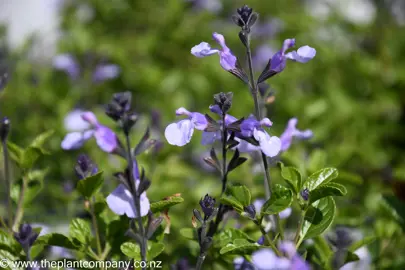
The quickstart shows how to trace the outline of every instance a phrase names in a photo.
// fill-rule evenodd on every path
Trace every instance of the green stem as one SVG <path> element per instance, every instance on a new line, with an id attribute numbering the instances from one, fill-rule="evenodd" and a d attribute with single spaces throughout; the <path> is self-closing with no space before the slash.
<path id="1" fill-rule="evenodd" d="M 227 141 L 227 131 L 225 121 L 225 114 L 223 114 L 222 117 L 222 187 L 221 196 L 223 195 L 226 189 L 227 179 L 227 163 L 226 159 L 227 149 L 226 145 Z"/>
<path id="2" fill-rule="evenodd" d="M 269 245 L 273 250 L 276 254 L 277 256 L 281 257 L 282 255 L 281 253 L 274 244 L 272 240 L 270 238 L 268 234 L 267 234 L 262 226 L 259 222 L 260 221 L 254 220 L 255 224 L 257 225 L 260 230 L 262 234 L 265 238 Z"/>
<path id="3" fill-rule="evenodd" d="M 100 257 L 102 253 L 102 251 L 100 237 L 98 225 L 95 213 L 94 202 L 95 204 L 95 198 L 93 197 L 94 198 L 90 198 L 90 212 L 91 216 L 96 239 L 97 252 Z"/>
<path id="4" fill-rule="evenodd" d="M 25 192 L 27 188 L 27 178 L 24 176 L 23 175 L 22 181 L 22 185 L 18 200 L 15 218 L 12 226 L 12 230 L 17 231 L 18 231 L 18 228 L 23 217 L 24 209 L 23 205 L 24 207 Z"/>
<path id="5" fill-rule="evenodd" d="M 4 166 L 5 176 L 4 174 L 6 185 L 6 189 L 7 195 L 6 193 L 7 198 L 8 220 L 10 230 L 14 229 L 13 228 L 13 212 L 12 208 L 11 191 L 11 184 L 12 186 L 11 179 L 9 173 L 9 157 L 7 143 L 5 139 L 3 142 L 2 140 L 3 152 Z"/>
<path id="6" fill-rule="evenodd" d="M 141 253 L 141 259 L 146 262 L 147 241 L 146 240 L 141 214 L 140 209 L 140 197 L 137 191 L 137 188 L 135 182 L 135 177 L 133 174 L 133 161 L 130 144 L 129 134 L 125 134 L 126 139 L 127 157 L 127 161 L 129 169 L 130 181 L 129 186 L 132 188 L 131 193 L 133 194 L 136 212 L 137 212 L 137 218 L 139 229 L 140 234 L 142 238 L 142 242 L 140 243 Z"/>
<path id="7" fill-rule="evenodd" d="M 281 240 L 284 240 L 284 232 L 282 227 L 281 224 L 280 216 L 277 214 L 275 214 L 276 222 L 280 237 Z"/>
<path id="8" fill-rule="evenodd" d="M 204 255 L 206 254 L 200 254 L 198 258 L 197 264 L 196 266 L 196 270 L 201 270 L 202 268 L 202 266 L 206 256 Z"/>
<path id="9" fill-rule="evenodd" d="M 300 233 L 304 222 L 305 216 L 305 212 L 307 211 L 303 210 L 301 213 L 299 222 L 298 226 L 294 240 L 295 243 L 297 248 L 298 248 L 301 243 L 302 240 L 300 238 Z"/>
<path id="10" fill-rule="evenodd" d="M 249 78 L 250 82 L 249 84 L 251 93 L 253 98 L 255 109 L 255 113 L 256 119 L 260 121 L 262 118 L 261 111 L 258 94 L 259 94 L 258 89 L 254 75 L 253 68 L 251 51 L 250 46 L 250 36 L 248 33 L 247 38 L 248 42 L 247 40 L 246 50 L 248 62 L 249 70 Z M 264 169 L 265 183 L 266 198 L 269 199 L 271 196 L 271 181 L 269 173 L 267 158 L 263 153 L 261 153 L 262 161 Z"/>

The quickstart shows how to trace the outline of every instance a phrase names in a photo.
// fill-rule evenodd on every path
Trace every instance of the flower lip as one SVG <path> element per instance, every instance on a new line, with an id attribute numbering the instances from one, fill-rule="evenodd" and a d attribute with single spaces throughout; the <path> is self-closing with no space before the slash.
<path id="1" fill-rule="evenodd" d="M 185 115 L 190 116 L 191 113 L 186 109 L 183 107 L 181 107 L 176 110 L 176 115 Z"/>

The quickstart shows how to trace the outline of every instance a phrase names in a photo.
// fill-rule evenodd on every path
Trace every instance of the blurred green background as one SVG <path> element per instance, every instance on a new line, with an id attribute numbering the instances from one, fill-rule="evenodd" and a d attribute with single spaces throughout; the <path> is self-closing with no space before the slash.
<path id="1" fill-rule="evenodd" d="M 348 185 L 348 196 L 338 199 L 338 215 L 334 224 L 348 226 L 361 231 L 364 236 L 375 234 L 380 238 L 369 247 L 375 267 L 390 269 L 405 267 L 405 245 L 404 234 L 394 215 L 386 209 L 382 195 L 393 193 L 391 184 L 405 178 L 405 30 L 405 5 L 400 1 L 349 1 L 294 0 L 272 1 L 156 0 L 142 1 L 128 0 L 43 1 L 37 11 L 39 17 L 52 13 L 56 20 L 56 29 L 33 33 L 17 45 L 10 43 L 11 22 L 4 19 L 1 37 L 1 69 L 9 71 L 9 82 L 0 95 L 0 114 L 10 118 L 12 123 L 10 141 L 25 146 L 38 134 L 49 129 L 57 131 L 48 145 L 52 154 L 43 158 L 37 167 L 50 167 L 42 193 L 30 206 L 25 215 L 25 221 L 58 226 L 83 212 L 83 201 L 69 188 L 77 182 L 73 169 L 78 155 L 86 152 L 106 173 L 105 195 L 118 184 L 111 175 L 125 166 L 120 160 L 101 152 L 92 140 L 79 150 L 67 152 L 60 148 L 61 141 L 67 132 L 64 127 L 64 117 L 75 108 L 94 111 L 102 123 L 119 131 L 103 112 L 103 107 L 115 92 L 132 91 L 134 109 L 143 116 L 132 135 L 134 145 L 155 116 L 160 115 L 160 125 L 154 125 L 154 136 L 163 142 L 161 150 L 141 156 L 140 162 L 153 182 L 148 195 L 153 202 L 180 192 L 186 201 L 170 210 L 172 229 L 167 242 L 179 240 L 179 228 L 191 227 L 192 209 L 196 207 L 200 198 L 207 193 L 218 197 L 220 193 L 220 181 L 217 175 L 204 169 L 202 159 L 209 149 L 200 145 L 200 135 L 197 131 L 190 145 L 180 148 L 166 144 L 163 133 L 167 124 L 176 120 L 174 111 L 182 106 L 192 111 L 207 112 L 214 93 L 234 91 L 234 104 L 230 113 L 239 118 L 254 112 L 248 88 L 220 67 L 218 55 L 199 59 L 190 54 L 190 48 L 204 40 L 216 46 L 211 36 L 214 31 L 225 36 L 228 45 L 244 67 L 246 63 L 243 47 L 238 38 L 238 28 L 232 23 L 231 16 L 239 6 L 247 4 L 260 14 L 252 43 L 257 76 L 263 69 L 269 57 L 280 48 L 285 38 L 296 38 L 296 48 L 307 44 L 317 50 L 317 56 L 307 64 L 289 63 L 283 72 L 269 80 L 275 99 L 268 107 L 268 116 L 274 123 L 270 134 L 280 136 L 289 118 L 297 116 L 300 129 L 311 128 L 316 136 L 308 142 L 297 142 L 281 157 L 285 163 L 299 167 L 302 173 L 308 174 L 327 165 L 339 168 L 341 182 Z M 255 198 L 263 198 L 262 177 L 252 172 L 252 166 L 245 165 L 229 176 L 231 182 L 241 182 L 251 187 Z M 74 81 L 64 72 L 55 69 L 52 65 L 53 56 L 64 53 L 73 55 L 81 65 L 81 75 Z M 120 69 L 119 77 L 100 83 L 93 83 L 90 76 L 97 64 L 104 61 L 118 65 Z M 181 246 L 166 248 L 167 260 L 173 262 L 188 253 L 173 253 L 175 247 L 196 255 L 197 247 L 185 240 Z M 20 25 L 30 24 L 29 18 L 5 8 Z M 281 182 L 279 170 L 276 166 L 270 170 L 274 181 Z M 42 43 L 50 34 L 57 37 L 51 45 Z M 297 221 L 294 215 L 289 221 L 294 229 Z M 6 6 L 13 5 L 11 1 L 1 1 Z"/>

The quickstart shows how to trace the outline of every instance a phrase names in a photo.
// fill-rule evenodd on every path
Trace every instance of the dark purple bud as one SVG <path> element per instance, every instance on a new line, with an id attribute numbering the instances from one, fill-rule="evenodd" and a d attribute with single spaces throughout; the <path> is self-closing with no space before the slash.
<path id="1" fill-rule="evenodd" d="M 206 221 L 214 212 L 215 208 L 215 204 L 216 200 L 212 197 L 207 194 L 206 194 L 203 200 L 202 198 L 199 203 L 205 216 Z"/>
<path id="2" fill-rule="evenodd" d="M 244 211 L 247 213 L 249 218 L 254 219 L 255 219 L 256 215 L 256 210 L 254 204 L 251 204 L 249 205 L 245 207 L 244 206 Z"/>
<path id="3" fill-rule="evenodd" d="M 301 197 L 306 201 L 308 201 L 310 193 L 308 189 L 306 188 L 300 192 Z"/>
<path id="4" fill-rule="evenodd" d="M 98 168 L 97 167 L 86 154 L 82 154 L 78 157 L 77 162 L 77 163 L 75 167 L 75 171 L 80 180 L 95 174 L 98 172 Z"/>
<path id="5" fill-rule="evenodd" d="M 237 9 L 237 12 L 239 16 L 239 20 L 237 24 L 239 26 L 249 25 L 248 24 L 253 11 L 253 9 L 248 7 L 249 6 L 245 5 L 240 8 Z"/>
<path id="6" fill-rule="evenodd" d="M 261 236 L 257 242 L 259 245 L 264 245 L 265 241 L 265 240 L 264 236 Z"/>
<path id="7" fill-rule="evenodd" d="M 233 93 L 231 92 L 226 93 L 220 92 L 222 93 L 216 94 L 214 95 L 214 99 L 215 105 L 217 105 L 221 110 L 223 114 L 226 114 L 229 110 L 231 108 L 232 104 Z"/>
<path id="8" fill-rule="evenodd" d="M 4 117 L 1 122 L 0 125 L 0 136 L 2 142 L 6 141 L 10 130 L 10 120 L 6 117 Z"/>
<path id="9" fill-rule="evenodd" d="M 115 121 L 122 120 L 125 114 L 129 114 L 130 108 L 131 110 L 131 106 L 132 94 L 129 92 L 120 92 L 122 93 L 118 93 L 114 94 L 112 99 L 108 105 L 107 103 L 106 110 L 106 114 Z M 126 120 L 134 120 L 134 114 L 130 114 L 131 116 L 126 117 L 129 118 Z"/>
<path id="10" fill-rule="evenodd" d="M 29 250 L 29 249 L 33 244 L 37 238 L 39 234 L 33 230 L 31 226 L 28 224 L 21 224 L 18 232 L 14 233 L 14 238 L 20 243 L 24 250 Z"/>

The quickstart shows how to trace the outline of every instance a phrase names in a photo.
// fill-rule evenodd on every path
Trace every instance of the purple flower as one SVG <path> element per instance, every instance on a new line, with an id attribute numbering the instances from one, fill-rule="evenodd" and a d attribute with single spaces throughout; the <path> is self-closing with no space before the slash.
<path id="1" fill-rule="evenodd" d="M 289 59 L 298 62 L 305 63 L 315 57 L 316 53 L 316 49 L 306 46 L 300 47 L 297 51 L 293 51 L 286 54 L 286 51 L 291 48 L 295 45 L 295 39 L 286 39 L 283 44 L 282 49 L 275 54 L 270 60 L 270 70 L 278 73 L 284 70 L 286 64 L 286 60 Z"/>
<path id="2" fill-rule="evenodd" d="M 194 7 L 198 10 L 208 10 L 209 12 L 216 13 L 222 10 L 222 4 L 220 0 L 186 0 L 193 3 Z"/>
<path id="3" fill-rule="evenodd" d="M 198 45 L 194 46 L 191 50 L 191 53 L 195 56 L 200 58 L 212 55 L 218 53 L 220 57 L 220 64 L 224 70 L 229 71 L 236 69 L 237 58 L 233 55 L 231 51 L 226 45 L 225 40 L 223 35 L 217 33 L 213 33 L 213 37 L 214 39 L 222 48 L 221 50 L 215 49 L 211 49 L 211 47 L 208 43 L 204 42 L 202 42 Z"/>
<path id="4" fill-rule="evenodd" d="M 122 184 L 120 184 L 106 199 L 107 203 L 109 207 L 115 214 L 120 215 L 125 215 L 130 218 L 135 218 L 139 216 L 136 210 L 133 196 L 129 190 Z M 140 196 L 140 216 L 146 216 L 150 209 L 150 203 L 145 191 Z M 135 185 L 138 189 L 140 182 L 140 176 L 137 162 L 135 160 L 133 166 L 133 174 L 135 181 Z"/>
<path id="5" fill-rule="evenodd" d="M 72 80 L 75 80 L 79 78 L 81 72 L 79 63 L 72 55 L 68 54 L 61 54 L 54 57 L 53 61 L 53 65 L 55 69 L 61 70 L 67 73 Z M 107 80 L 116 78 L 120 74 L 120 69 L 117 65 L 111 64 L 98 64 L 93 72 L 93 82 L 101 82 Z"/>
<path id="6" fill-rule="evenodd" d="M 64 71 L 69 75 L 72 80 L 74 80 L 78 78 L 80 74 L 80 68 L 76 60 L 72 55 L 68 54 L 62 54 L 55 56 L 53 60 L 53 64 L 54 68 L 60 70 Z"/>
<path id="7" fill-rule="evenodd" d="M 96 82 L 103 82 L 103 81 L 116 78 L 119 74 L 120 73 L 120 69 L 117 65 L 111 64 L 108 64 L 104 65 L 98 65 L 95 69 L 93 73 L 93 81 Z"/>
<path id="8" fill-rule="evenodd" d="M 92 137 L 94 137 L 99 147 L 104 151 L 110 153 L 114 151 L 118 146 L 118 142 L 117 138 L 115 134 L 112 130 L 105 126 L 98 123 L 96 116 L 91 112 L 84 112 L 81 116 L 83 120 L 89 123 L 92 128 L 83 132 L 72 132 L 67 134 L 63 140 L 61 144 L 62 149 L 67 150 L 72 150 L 77 149 L 82 147 L 84 143 Z"/>
<path id="9" fill-rule="evenodd" d="M 296 127 L 298 121 L 297 118 L 293 118 L 288 121 L 287 127 L 280 137 L 281 141 L 281 151 L 286 151 L 291 145 L 292 141 L 294 137 L 300 139 L 309 139 L 313 137 L 313 133 L 312 131 L 308 129 L 303 131 L 298 130 Z"/>
<path id="10" fill-rule="evenodd" d="M 187 118 L 171 124 L 166 127 L 165 132 L 165 136 L 170 145 L 183 146 L 190 142 L 192 136 L 195 129 L 200 130 L 204 130 L 207 126 L 208 122 L 203 114 L 196 112 L 190 112 L 182 107 L 176 110 L 176 115 L 185 115 L 189 117 Z"/>
<path id="11" fill-rule="evenodd" d="M 271 136 L 262 128 L 272 126 L 272 122 L 267 118 L 265 118 L 260 121 L 256 120 L 255 116 L 251 116 L 243 121 L 240 127 L 242 136 L 247 137 L 253 137 L 259 142 L 259 146 L 255 146 L 243 140 L 239 144 L 237 147 L 240 152 L 250 152 L 260 150 L 267 156 L 272 157 L 276 156 L 280 152 L 281 146 L 281 142 L 279 138 L 275 136 Z"/>
<path id="12" fill-rule="evenodd" d="M 295 246 L 292 242 L 285 241 L 280 244 L 279 250 L 284 253 L 285 257 L 278 257 L 271 249 L 265 248 L 261 249 L 257 251 L 252 254 L 252 263 L 250 263 L 240 257 L 234 260 L 235 270 L 253 269 L 260 270 L 309 270 L 311 269 L 309 265 L 306 261 L 302 259 L 298 253 L 296 253 Z"/>

